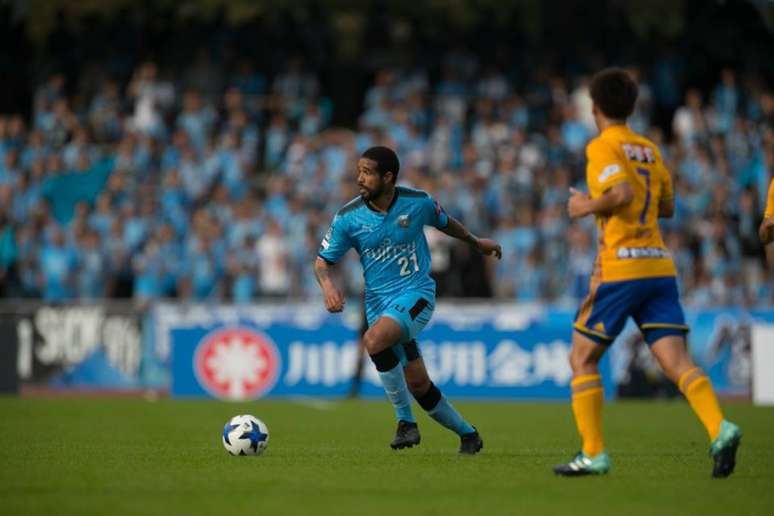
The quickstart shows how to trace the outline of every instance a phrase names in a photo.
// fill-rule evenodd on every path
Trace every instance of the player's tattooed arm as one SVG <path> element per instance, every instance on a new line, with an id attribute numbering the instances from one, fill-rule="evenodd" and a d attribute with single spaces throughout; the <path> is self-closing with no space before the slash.
<path id="1" fill-rule="evenodd" d="M 330 276 L 330 266 L 325 260 L 318 256 L 314 264 L 314 270 L 316 278 L 323 292 L 326 309 L 330 312 L 342 312 L 345 302 L 344 298 L 341 292 L 335 285 Z"/>
<path id="2" fill-rule="evenodd" d="M 570 188 L 571 195 L 568 201 L 567 209 L 568 213 L 571 218 L 580 218 L 592 214 L 596 214 L 603 215 L 612 213 L 618 209 L 626 206 L 632 202 L 634 195 L 631 187 L 627 181 L 614 185 L 600 196 L 593 199 L 587 194 L 579 191 L 573 188 Z"/>
<path id="3" fill-rule="evenodd" d="M 493 255 L 500 259 L 502 255 L 502 250 L 500 244 L 491 239 L 479 238 L 474 235 L 463 225 L 453 217 L 449 216 L 447 226 L 440 230 L 448 235 L 468 243 L 469 245 L 486 255 Z"/>

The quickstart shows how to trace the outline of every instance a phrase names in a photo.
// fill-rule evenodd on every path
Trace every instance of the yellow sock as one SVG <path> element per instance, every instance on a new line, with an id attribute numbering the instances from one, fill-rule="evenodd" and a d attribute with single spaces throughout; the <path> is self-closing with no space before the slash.
<path id="1" fill-rule="evenodd" d="M 700 368 L 696 367 L 682 374 L 677 385 L 686 398 L 694 411 L 707 430 L 711 442 L 717 437 L 720 431 L 720 425 L 724 418 L 710 381 Z"/>
<path id="2" fill-rule="evenodd" d="M 579 433 L 582 437 L 583 447 L 583 452 L 590 457 L 596 456 L 604 450 L 604 446 L 602 434 L 602 407 L 604 395 L 599 374 L 577 376 L 571 381 L 572 392 L 572 407 Z"/>

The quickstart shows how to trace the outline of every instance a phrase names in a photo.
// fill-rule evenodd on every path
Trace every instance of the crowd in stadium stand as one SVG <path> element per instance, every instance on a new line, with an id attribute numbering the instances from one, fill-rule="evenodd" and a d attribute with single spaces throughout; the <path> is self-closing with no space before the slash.
<path id="1" fill-rule="evenodd" d="M 473 53 L 454 48 L 443 56 L 440 76 L 432 79 L 419 67 L 379 67 L 366 93 L 355 130 L 332 126 L 335 107 L 321 89 L 320 79 L 299 56 L 286 59 L 282 72 L 269 77 L 244 58 L 228 74 L 203 50 L 181 76 L 148 60 L 135 66 L 128 80 L 118 81 L 98 66 L 76 85 L 62 73 L 51 73 L 37 85 L 31 116 L 1 115 L 0 120 L 0 279 L 4 297 L 41 297 L 49 301 L 125 297 L 147 300 L 166 297 L 243 302 L 268 297 L 313 297 L 319 295 L 311 265 L 334 212 L 357 194 L 354 165 L 361 151 L 378 143 L 394 147 L 401 159 L 400 183 L 428 190 L 450 213 L 477 234 L 496 237 L 503 245 L 502 261 L 486 260 L 437 231 L 428 231 L 439 296 L 482 297 L 572 304 L 585 295 L 595 255 L 594 220 L 569 221 L 565 209 L 570 186 L 584 187 L 585 144 L 596 134 L 587 87 L 589 75 L 540 72 L 516 80 L 499 66 L 482 63 Z M 771 304 L 774 300 L 771 279 L 767 280 L 757 232 L 768 182 L 774 173 L 774 93 L 753 76 L 724 68 L 713 88 L 681 90 L 667 58 L 643 69 L 630 68 L 641 81 L 640 98 L 630 126 L 652 138 L 660 147 L 675 180 L 676 215 L 661 225 L 679 270 L 684 299 L 692 306 Z M 340 274 L 351 296 L 363 289 L 356 256 L 351 252 Z M 676 106 L 668 133 L 651 124 L 658 106 Z"/>

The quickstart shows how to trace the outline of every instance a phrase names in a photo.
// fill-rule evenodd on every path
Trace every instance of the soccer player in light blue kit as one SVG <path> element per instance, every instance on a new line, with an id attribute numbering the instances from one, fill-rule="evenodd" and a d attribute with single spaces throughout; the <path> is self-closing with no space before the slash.
<path id="1" fill-rule="evenodd" d="M 501 257 L 501 246 L 493 240 L 476 238 L 460 223 L 446 214 L 439 204 L 423 191 L 404 187 L 395 187 L 400 165 L 396 154 L 387 147 L 372 147 L 364 152 L 358 162 L 357 181 L 361 194 L 339 210 L 322 242 L 315 264 L 315 274 L 323 291 L 326 309 L 331 312 L 341 312 L 345 299 L 330 278 L 329 269 L 352 247 L 359 253 L 364 272 L 366 285 L 365 300 L 369 328 L 363 336 L 363 342 L 378 372 L 386 393 L 395 410 L 398 423 L 396 435 L 390 446 L 395 450 L 420 444 L 420 435 L 411 407 L 410 393 L 431 417 L 461 437 L 460 454 L 475 454 L 483 448 L 483 441 L 475 428 L 462 417 L 430 380 L 415 339 L 430 319 L 435 306 L 435 282 L 430 276 L 430 255 L 423 227 L 429 225 L 468 243 L 483 254 Z"/>

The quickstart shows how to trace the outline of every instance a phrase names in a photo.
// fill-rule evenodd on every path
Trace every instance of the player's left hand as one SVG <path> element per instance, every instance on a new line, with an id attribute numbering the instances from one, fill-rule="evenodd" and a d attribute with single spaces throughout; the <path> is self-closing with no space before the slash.
<path id="1" fill-rule="evenodd" d="M 483 238 L 478 240 L 478 248 L 481 253 L 485 255 L 493 255 L 497 258 L 500 259 L 502 255 L 502 250 L 501 245 L 494 240 L 490 239 Z"/>
<path id="2" fill-rule="evenodd" d="M 588 202 L 590 199 L 589 195 L 576 189 L 571 187 L 570 190 L 571 195 L 568 201 L 567 207 L 568 215 L 572 218 L 577 218 L 586 216 L 589 212 L 588 207 Z"/>
<path id="3" fill-rule="evenodd" d="M 774 217 L 770 217 L 764 219 L 759 229 L 759 236 L 764 245 L 774 241 Z"/>

